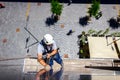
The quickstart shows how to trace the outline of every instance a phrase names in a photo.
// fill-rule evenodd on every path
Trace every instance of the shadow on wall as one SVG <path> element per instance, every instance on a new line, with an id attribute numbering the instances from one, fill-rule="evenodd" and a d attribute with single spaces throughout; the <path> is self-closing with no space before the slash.
<path id="1" fill-rule="evenodd" d="M 46 19 L 45 24 L 48 26 L 54 25 L 54 23 L 55 23 L 53 18 L 49 17 L 47 18 Z"/>
<path id="2" fill-rule="evenodd" d="M 79 24 L 82 26 L 84 26 L 88 25 L 88 23 L 89 17 L 87 16 L 83 17 L 82 16 L 79 20 Z"/>
<path id="3" fill-rule="evenodd" d="M 58 21 L 55 16 L 51 15 L 51 17 L 46 18 L 45 24 L 47 25 L 45 26 L 49 26 L 53 25 Z"/>
<path id="4" fill-rule="evenodd" d="M 110 20 L 108 20 L 109 26 L 113 29 L 118 29 L 120 27 L 120 23 L 114 18 L 110 18 Z"/>

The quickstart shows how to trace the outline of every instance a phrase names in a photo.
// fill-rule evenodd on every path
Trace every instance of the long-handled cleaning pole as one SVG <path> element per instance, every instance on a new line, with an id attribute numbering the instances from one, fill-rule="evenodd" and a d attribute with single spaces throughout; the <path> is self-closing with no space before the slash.
<path id="1" fill-rule="evenodd" d="M 28 30 L 25 26 L 24 28 L 34 39 L 38 42 L 40 41 Z"/>

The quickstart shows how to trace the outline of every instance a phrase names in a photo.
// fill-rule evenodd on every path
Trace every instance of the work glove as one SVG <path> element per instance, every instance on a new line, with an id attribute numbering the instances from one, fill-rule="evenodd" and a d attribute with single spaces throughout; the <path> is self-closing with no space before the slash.
<path id="1" fill-rule="evenodd" d="M 45 68 L 46 71 L 48 71 L 52 68 L 48 65 L 46 65 Z"/>

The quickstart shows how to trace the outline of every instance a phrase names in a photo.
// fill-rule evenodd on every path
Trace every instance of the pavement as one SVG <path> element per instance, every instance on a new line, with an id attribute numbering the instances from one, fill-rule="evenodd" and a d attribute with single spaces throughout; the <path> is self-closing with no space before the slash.
<path id="1" fill-rule="evenodd" d="M 103 14 L 101 18 L 98 20 L 92 18 L 92 20 L 88 25 L 84 26 L 80 25 L 79 22 L 79 18 L 86 16 L 87 14 L 88 7 L 91 5 L 87 4 L 72 4 L 69 6 L 68 7 L 66 3 L 62 5 L 64 5 L 63 11 L 60 17 L 60 19 L 56 24 L 49 26 L 46 25 L 45 22 L 47 18 L 51 16 L 50 5 L 50 3 L 43 3 L 39 4 L 35 2 L 34 3 L 20 2 L 1 2 L 4 3 L 6 7 L 1 9 L 0 10 L 0 61 L 1 59 L 0 64 L 1 66 L 3 63 L 10 64 L 16 64 L 20 66 L 18 68 L 12 67 L 8 68 L 8 66 L 2 67 L 0 72 L 2 75 L 3 71 L 4 73 L 5 74 L 9 72 L 10 74 L 11 70 L 13 70 L 15 71 L 15 74 L 17 78 L 18 79 L 22 78 L 18 75 L 23 73 L 21 71 L 21 70 L 23 66 L 23 59 L 21 60 L 4 61 L 5 59 L 12 58 L 23 58 L 27 55 L 37 56 L 37 45 L 39 44 L 31 45 L 37 41 L 23 28 L 25 27 L 40 41 L 46 33 L 49 33 L 53 35 L 58 47 L 60 48 L 60 54 L 62 58 L 65 55 L 63 54 L 68 54 L 69 59 L 77 59 L 80 57 L 76 54 L 79 52 L 79 47 L 77 43 L 78 39 L 78 34 L 79 36 L 82 32 L 83 31 L 87 32 L 89 29 L 93 29 L 98 31 L 100 30 L 104 30 L 109 27 L 110 29 L 109 34 L 113 33 L 114 32 L 118 32 L 120 31 L 120 27 L 119 27 L 116 29 L 111 28 L 107 22 L 110 18 L 115 17 L 115 19 L 118 14 L 118 7 L 120 6 L 113 4 L 102 4 L 101 6 L 101 10 Z M 72 35 L 66 35 L 71 29 L 75 31 Z M 6 80 L 5 75 L 4 76 L 0 76 L 2 80 Z M 28 23 L 26 20 L 28 15 L 29 17 Z M 11 77 L 11 80 L 14 80 L 16 79 L 13 75 L 13 79 Z M 28 37 L 30 41 L 26 42 L 26 40 Z M 6 70 L 10 70 L 10 71 L 7 72 L 7 71 L 4 72 L 4 68 Z M 16 74 L 16 72 L 21 72 L 18 74 Z M 61 27 L 61 25 L 64 25 L 64 27 Z"/>
<path id="2" fill-rule="evenodd" d="M 116 7 L 116 5 L 110 4 L 104 5 L 103 3 L 101 6 L 101 11 L 103 12 L 103 16 L 98 20 L 95 20 L 93 17 L 92 20 L 88 25 L 84 26 L 80 25 L 79 22 L 79 18 L 87 15 L 87 9 L 89 5 L 90 4 L 72 4 L 69 6 L 66 5 L 68 4 L 63 4 L 64 6 L 63 11 L 60 17 L 60 20 L 54 25 L 48 26 L 45 24 L 46 18 L 50 17 L 52 13 L 50 11 L 50 4 L 48 3 L 41 3 L 39 6 L 38 3 L 34 3 L 16 2 L 2 2 L 7 6 L 4 8 L 0 9 L 1 14 L 0 15 L 0 48 L 0 58 L 9 58 L 25 56 L 26 54 L 30 54 L 30 55 L 35 56 L 37 55 L 37 46 L 38 44 L 33 45 L 25 49 L 26 45 L 28 46 L 36 42 L 36 40 L 31 36 L 29 34 L 24 28 L 25 27 L 27 27 L 30 32 L 40 41 L 43 37 L 44 34 L 48 33 L 53 35 L 58 47 L 60 48 L 60 52 L 61 56 L 64 56 L 64 54 L 68 54 L 69 58 L 78 58 L 77 52 L 78 54 L 79 50 L 79 47 L 77 43 L 78 39 L 78 35 L 80 35 L 82 31 L 88 31 L 89 29 L 100 30 L 104 30 L 109 27 L 109 25 L 107 21 L 112 17 L 116 17 L 118 15 Z M 120 30 L 119 26 L 117 29 L 112 29 L 110 26 L 110 31 L 109 33 L 120 31 Z M 75 32 L 70 35 L 71 36 L 66 35 L 70 29 L 74 30 Z M 28 15 L 29 16 L 29 20 L 27 23 L 26 19 Z M 26 42 L 26 40 L 29 36 L 30 38 L 28 42 Z M 64 25 L 64 27 L 61 27 L 61 25 Z M 28 53 L 27 52 L 28 48 L 29 49 Z"/>

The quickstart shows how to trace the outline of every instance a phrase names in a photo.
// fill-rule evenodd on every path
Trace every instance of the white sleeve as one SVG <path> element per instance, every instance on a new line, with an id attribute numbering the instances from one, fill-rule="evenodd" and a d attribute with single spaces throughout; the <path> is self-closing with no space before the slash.
<path id="1" fill-rule="evenodd" d="M 39 44 L 38 47 L 38 54 L 42 54 L 44 49 L 43 48 L 41 44 Z"/>
<path id="2" fill-rule="evenodd" d="M 53 50 L 58 48 L 57 47 L 57 46 L 55 41 L 54 40 L 53 46 Z"/>

